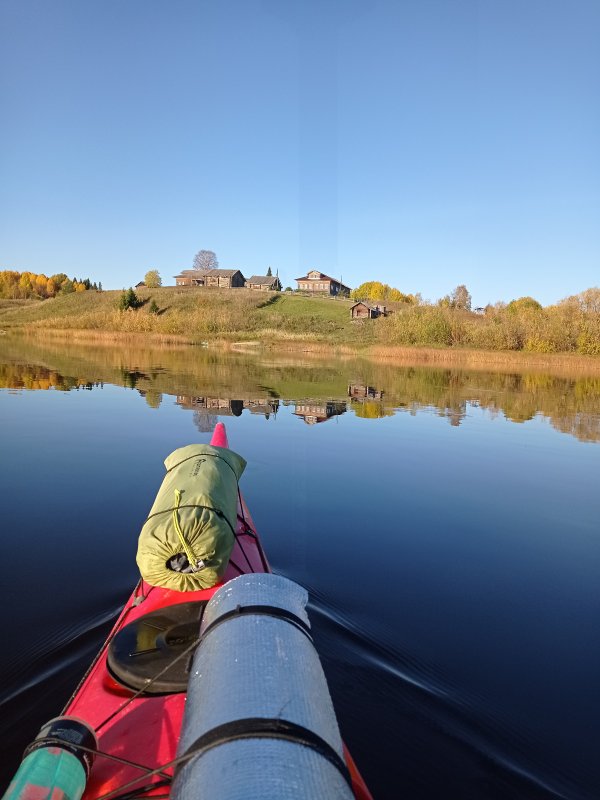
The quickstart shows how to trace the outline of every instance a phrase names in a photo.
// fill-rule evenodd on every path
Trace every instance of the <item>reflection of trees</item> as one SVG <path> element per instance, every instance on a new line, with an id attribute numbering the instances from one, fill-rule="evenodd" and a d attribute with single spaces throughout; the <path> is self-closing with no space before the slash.
<path id="1" fill-rule="evenodd" d="M 379 419 L 387 416 L 391 416 L 395 414 L 394 409 L 386 408 L 383 403 L 371 400 L 368 400 L 361 403 L 352 402 L 351 407 L 357 417 L 367 419 Z"/>
<path id="2" fill-rule="evenodd" d="M 199 410 L 193 412 L 194 423 L 199 432 L 204 433 L 212 432 L 218 421 L 218 416 Z"/>
<path id="3" fill-rule="evenodd" d="M 450 424 L 459 426 L 469 407 L 479 407 L 492 416 L 500 414 L 512 422 L 525 422 L 541 414 L 557 429 L 584 441 L 600 441 L 600 376 L 569 372 L 501 371 L 397 365 L 363 359 L 326 358 L 291 355 L 226 353 L 200 348 L 136 347 L 130 344 L 85 346 L 70 341 L 68 350 L 62 341 L 44 341 L 5 336 L 0 338 L 0 387 L 19 389 L 60 389 L 93 388 L 104 383 L 136 388 L 154 408 L 159 406 L 161 395 L 175 396 L 182 407 L 205 414 L 208 420 L 196 424 L 209 424 L 208 417 L 230 416 L 242 413 L 260 414 L 267 418 L 277 413 L 280 402 L 315 406 L 313 418 L 326 420 L 348 409 L 364 419 L 376 419 L 402 411 L 416 414 L 428 409 L 448 419 Z M 339 404 L 340 412 L 327 411 L 327 403 Z"/>
<path id="4" fill-rule="evenodd" d="M 21 364 L 0 364 L 0 388 L 20 390 L 47 390 L 54 389 L 60 391 L 69 391 L 73 389 L 82 389 L 91 390 L 95 388 L 102 388 L 103 383 L 99 381 L 91 381 L 86 378 L 73 376 L 62 375 L 58 372 L 39 365 Z"/>
<path id="5" fill-rule="evenodd" d="M 149 407 L 155 409 L 159 408 L 161 404 L 162 400 L 162 393 L 151 389 L 144 391 L 140 391 L 140 394 L 145 397 L 146 402 Z"/>

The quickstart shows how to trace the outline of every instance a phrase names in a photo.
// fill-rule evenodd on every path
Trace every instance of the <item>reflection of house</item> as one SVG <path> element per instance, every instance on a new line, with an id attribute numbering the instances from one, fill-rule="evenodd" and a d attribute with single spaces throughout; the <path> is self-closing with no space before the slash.
<path id="1" fill-rule="evenodd" d="M 273 398 L 266 399 L 262 398 L 263 399 L 249 400 L 244 400 L 243 403 L 244 409 L 249 410 L 251 414 L 256 414 L 263 415 L 268 419 L 272 413 L 276 415 L 279 408 L 279 399 Z"/>
<path id="2" fill-rule="evenodd" d="M 351 289 L 339 281 L 324 274 L 319 271 L 313 270 L 308 272 L 307 276 L 296 279 L 299 290 L 314 293 L 330 295 L 334 296 L 339 295 L 348 295 Z"/>
<path id="3" fill-rule="evenodd" d="M 206 270 L 189 269 L 191 270 L 183 270 L 180 274 L 175 276 L 176 286 L 204 286 L 205 282 Z"/>
<path id="4" fill-rule="evenodd" d="M 326 421 L 332 417 L 340 415 L 347 411 L 346 402 L 328 401 L 320 402 L 306 402 L 296 403 L 294 414 L 302 418 L 306 424 L 316 424 Z"/>
<path id="5" fill-rule="evenodd" d="M 350 310 L 352 319 L 371 318 L 376 318 L 380 316 L 386 316 L 387 312 L 386 307 L 378 304 L 374 305 L 365 301 L 361 301 L 354 304 Z"/>
<path id="6" fill-rule="evenodd" d="M 176 404 L 187 409 L 192 409 L 199 415 L 205 413 L 211 417 L 222 416 L 240 416 L 244 409 L 249 410 L 251 414 L 262 414 L 268 419 L 271 414 L 276 414 L 279 407 L 279 399 L 273 398 L 245 399 L 246 400 L 200 396 L 194 397 L 186 396 L 177 396 Z"/>
<path id="7" fill-rule="evenodd" d="M 376 390 L 375 388 L 367 385 L 359 384 L 350 384 L 348 387 L 348 396 L 353 399 L 358 401 L 365 400 L 381 400 L 384 394 L 383 391 Z"/>
<path id="8" fill-rule="evenodd" d="M 265 291 L 281 291 L 281 283 L 279 280 L 278 276 L 253 276 L 244 282 L 247 289 Z"/>
<path id="9" fill-rule="evenodd" d="M 178 396 L 176 403 L 185 408 L 197 410 L 204 410 L 224 416 L 240 416 L 243 409 L 243 404 L 241 400 L 236 400 L 225 398 L 192 397 L 186 396 Z"/>
<path id="10" fill-rule="evenodd" d="M 205 285 L 209 288 L 242 288 L 245 284 L 245 280 L 243 275 L 240 270 L 211 269 L 205 273 L 206 277 L 206 281 Z"/>

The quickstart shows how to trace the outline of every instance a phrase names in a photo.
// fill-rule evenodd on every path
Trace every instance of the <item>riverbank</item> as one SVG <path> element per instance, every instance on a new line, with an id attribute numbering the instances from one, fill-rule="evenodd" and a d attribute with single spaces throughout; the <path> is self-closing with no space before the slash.
<path id="1" fill-rule="evenodd" d="M 266 294 L 244 290 L 209 290 L 174 287 L 138 290 L 140 305 L 136 310 L 118 311 L 119 291 L 87 292 L 56 297 L 45 301 L 0 301 L 0 331 L 90 343 L 141 342 L 157 345 L 200 345 L 241 351 L 268 350 L 344 356 L 364 356 L 393 363 L 509 369 L 565 369 L 596 373 L 600 371 L 600 314 L 582 314 L 576 307 L 558 306 L 533 313 L 480 315 L 432 306 L 415 307 L 398 304 L 391 316 L 374 320 L 352 320 L 350 300 L 283 294 Z"/>

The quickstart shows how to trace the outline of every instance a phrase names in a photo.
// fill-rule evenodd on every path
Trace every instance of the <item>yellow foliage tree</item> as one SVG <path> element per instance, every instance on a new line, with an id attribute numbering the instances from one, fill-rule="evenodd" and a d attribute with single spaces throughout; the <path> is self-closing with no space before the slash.
<path id="1" fill-rule="evenodd" d="M 402 293 L 401 291 L 379 281 L 369 281 L 362 284 L 351 292 L 351 298 L 357 300 L 364 300 L 372 302 L 390 301 L 397 302 L 415 303 L 414 296 Z"/>

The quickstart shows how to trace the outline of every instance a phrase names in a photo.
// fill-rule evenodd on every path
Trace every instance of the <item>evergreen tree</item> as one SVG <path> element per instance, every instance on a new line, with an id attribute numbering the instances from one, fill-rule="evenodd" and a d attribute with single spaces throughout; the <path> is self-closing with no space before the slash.
<path id="1" fill-rule="evenodd" d="M 131 309 L 135 310 L 140 304 L 139 300 L 135 292 L 131 286 L 128 290 L 123 290 L 123 291 L 119 299 L 118 306 L 119 310 L 125 311 L 126 310 Z"/>

